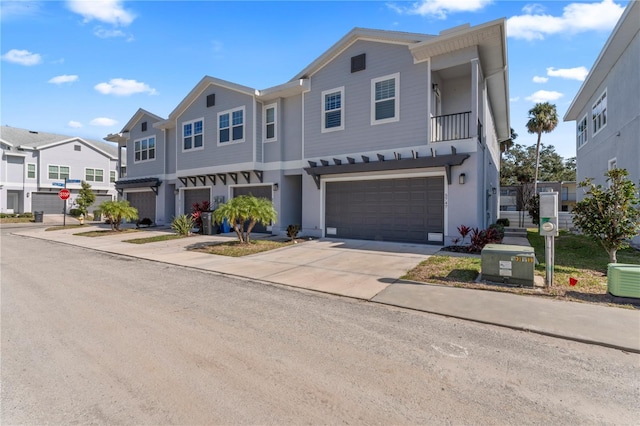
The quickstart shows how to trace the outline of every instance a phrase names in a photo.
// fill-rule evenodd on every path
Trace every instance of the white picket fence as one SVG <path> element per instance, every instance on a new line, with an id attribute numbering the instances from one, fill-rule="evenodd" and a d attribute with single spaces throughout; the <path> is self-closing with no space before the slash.
<path id="1" fill-rule="evenodd" d="M 574 228 L 573 221 L 573 214 L 569 212 L 559 212 L 558 220 L 558 224 L 560 229 L 565 229 L 569 230 Z M 512 227 L 518 227 L 520 222 L 519 223 L 522 213 L 518 211 L 499 211 L 499 218 L 505 218 L 509 219 L 510 225 Z M 528 212 L 524 212 L 524 223 L 523 227 L 537 227 L 532 222 L 529 216 Z"/>

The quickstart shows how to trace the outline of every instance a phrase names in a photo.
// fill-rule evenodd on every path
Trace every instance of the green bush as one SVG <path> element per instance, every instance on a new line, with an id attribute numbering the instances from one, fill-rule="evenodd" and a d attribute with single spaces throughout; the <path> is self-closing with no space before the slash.
<path id="1" fill-rule="evenodd" d="M 508 218 L 499 218 L 501 219 L 497 219 L 496 224 L 501 225 L 504 227 L 508 227 L 510 226 L 510 222 Z"/>
<path id="2" fill-rule="evenodd" d="M 292 240 L 296 238 L 298 233 L 300 229 L 300 226 L 296 224 L 289 224 L 286 230 L 287 234 L 288 237 L 292 239 Z"/>
<path id="3" fill-rule="evenodd" d="M 78 217 L 82 214 L 82 210 L 77 208 L 74 208 L 70 209 L 70 215 L 73 217 Z"/>
<path id="4" fill-rule="evenodd" d="M 189 216 L 183 214 L 176 217 L 172 220 L 171 227 L 174 231 L 180 235 L 186 236 L 190 234 L 193 227 L 194 223 L 193 219 Z"/>
<path id="5" fill-rule="evenodd" d="M 495 229 L 498 233 L 500 237 L 500 239 L 501 241 L 504 237 L 505 232 L 504 231 L 504 226 L 501 224 L 497 223 L 495 224 L 491 224 L 489 227 L 489 229 Z"/>

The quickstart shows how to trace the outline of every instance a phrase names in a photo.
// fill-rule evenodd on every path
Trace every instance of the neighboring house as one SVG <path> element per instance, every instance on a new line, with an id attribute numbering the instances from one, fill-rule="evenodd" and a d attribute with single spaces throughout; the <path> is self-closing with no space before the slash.
<path id="1" fill-rule="evenodd" d="M 173 216 L 191 212 L 192 203 L 207 200 L 215 205 L 244 193 L 271 199 L 278 213 L 278 222 L 266 228 L 274 234 L 283 234 L 289 224 L 300 224 L 302 235 L 437 244 L 447 244 L 456 237 L 459 224 L 483 228 L 496 221 L 498 211 L 499 141 L 510 138 L 507 53 L 504 19 L 473 27 L 465 25 L 441 32 L 438 36 L 355 28 L 288 82 L 261 91 L 206 75 L 165 119 L 141 109 L 136 112 L 120 133 L 104 138 L 126 148 L 127 178 L 118 180 L 116 189 L 146 216 L 160 224 L 170 222 Z"/>
<path id="2" fill-rule="evenodd" d="M 629 173 L 629 177 L 636 185 L 640 185 L 640 1 L 631 1 L 627 7 L 586 78 L 564 117 L 564 121 L 576 121 L 577 181 L 581 182 L 586 178 L 592 178 L 596 184 L 605 185 L 605 173 L 612 168 L 625 168 Z M 584 197 L 583 190 L 578 190 L 578 201 Z"/>
<path id="3" fill-rule="evenodd" d="M 116 196 L 115 183 L 118 177 L 118 168 L 117 147 L 106 142 L 3 126 L 0 130 L 0 143 L 2 150 L 0 173 L 0 213 L 18 213 L 40 211 L 45 213 L 62 214 L 65 204 L 58 196 L 59 190 L 63 188 L 66 179 L 71 180 L 88 181 L 97 197 L 94 207 L 106 200 L 111 200 Z M 67 203 L 67 213 L 72 207 L 81 185 L 76 182 L 66 184 L 72 195 Z"/>
<path id="4" fill-rule="evenodd" d="M 538 192 L 558 192 L 558 210 L 562 212 L 571 212 L 576 201 L 576 181 L 563 181 L 561 182 L 538 182 Z M 533 193 L 533 184 L 529 184 L 524 187 L 520 185 L 515 185 L 501 186 L 500 191 L 500 211 L 519 211 L 523 210 L 522 205 L 523 196 Z"/>

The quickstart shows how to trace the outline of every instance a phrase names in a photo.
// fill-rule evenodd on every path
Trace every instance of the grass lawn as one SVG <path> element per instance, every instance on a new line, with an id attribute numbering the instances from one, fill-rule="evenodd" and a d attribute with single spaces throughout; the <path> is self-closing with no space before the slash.
<path id="1" fill-rule="evenodd" d="M 474 282 L 480 272 L 481 264 L 480 257 L 469 257 L 450 255 L 444 253 L 431 257 L 410 271 L 401 278 L 417 281 L 434 283 L 462 287 L 484 289 L 568 300 L 619 306 L 640 308 L 640 300 L 632 305 L 623 303 L 607 293 L 607 273 L 608 255 L 601 246 L 584 236 L 561 231 L 560 236 L 555 238 L 555 252 L 554 285 L 550 288 L 523 288 L 497 284 L 493 285 Z M 544 237 L 540 236 L 536 230 L 528 230 L 528 238 L 540 263 L 535 268 L 535 274 L 544 278 L 546 266 L 544 262 Z M 618 263 L 640 264 L 640 251 L 630 248 L 618 252 Z M 579 280 L 574 287 L 569 284 L 569 277 Z"/>
<path id="2" fill-rule="evenodd" d="M 84 227 L 85 225 L 76 224 L 72 224 L 70 225 L 64 225 L 66 226 L 61 225 L 53 226 L 45 229 L 45 231 L 56 231 L 68 229 L 75 229 Z"/>
<path id="3" fill-rule="evenodd" d="M 13 223 L 29 223 L 34 222 L 34 218 L 32 217 L 3 217 L 5 218 L 0 218 L 0 224 Z"/>
<path id="4" fill-rule="evenodd" d="M 95 230 L 84 232 L 76 233 L 72 234 L 75 236 L 94 237 L 106 236 L 111 235 L 118 235 L 122 234 L 136 232 L 140 231 L 136 229 L 132 229 L 126 228 L 119 231 L 115 231 L 110 229 L 106 230 Z M 82 224 L 77 226 L 83 226 Z"/>
<path id="5" fill-rule="evenodd" d="M 205 253 L 235 257 L 240 257 L 289 246 L 295 243 L 291 241 L 259 240 L 252 240 L 249 244 L 244 244 L 237 241 L 214 243 L 204 246 L 194 248 L 191 250 Z"/>
<path id="6" fill-rule="evenodd" d="M 122 241 L 125 242 L 135 244 L 142 244 L 158 242 L 185 238 L 189 236 L 177 234 L 167 234 L 163 235 L 159 235 L 151 237 L 131 239 Z"/>

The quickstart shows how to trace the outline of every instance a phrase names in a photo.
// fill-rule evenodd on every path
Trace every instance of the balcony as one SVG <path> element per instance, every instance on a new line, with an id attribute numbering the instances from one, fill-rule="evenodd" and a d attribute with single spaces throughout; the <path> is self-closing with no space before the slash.
<path id="1" fill-rule="evenodd" d="M 431 117 L 431 142 L 440 142 L 472 138 L 471 131 L 471 111 L 461 113 L 444 115 Z"/>

